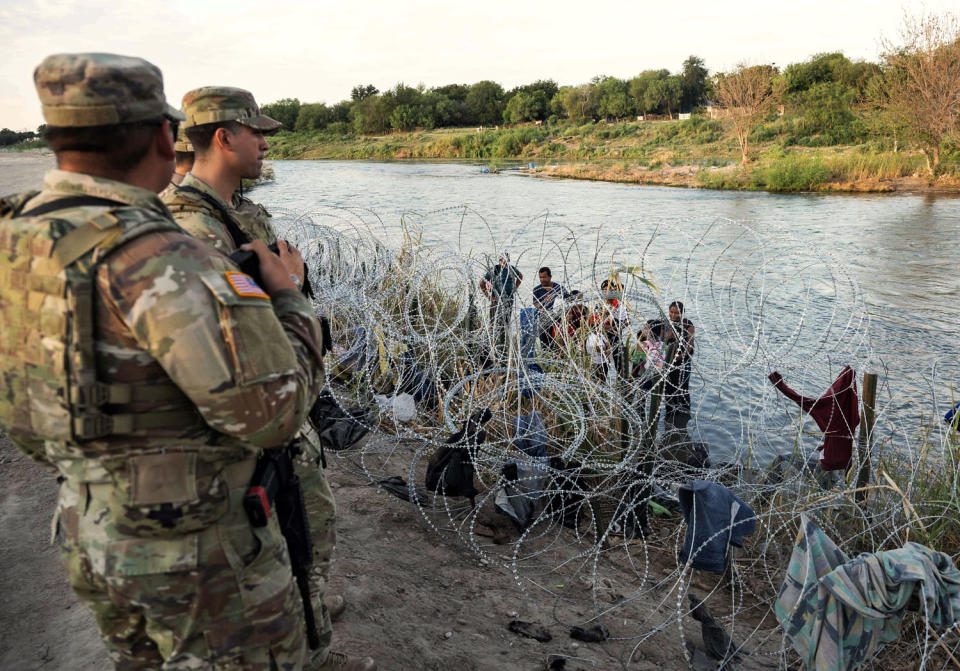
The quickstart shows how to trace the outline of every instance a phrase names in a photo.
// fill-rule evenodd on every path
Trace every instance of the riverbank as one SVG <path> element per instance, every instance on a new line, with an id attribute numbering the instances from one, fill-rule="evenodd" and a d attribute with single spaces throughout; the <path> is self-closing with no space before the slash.
<path id="1" fill-rule="evenodd" d="M 625 163 L 610 165 L 594 163 L 577 163 L 550 165 L 534 168 L 532 173 L 539 176 L 558 178 L 674 187 L 783 192 L 876 193 L 906 192 L 913 193 L 960 194 L 960 179 L 953 176 L 942 176 L 935 180 L 913 175 L 890 177 L 878 177 L 867 175 L 852 178 L 848 174 L 831 172 L 818 166 L 813 158 L 811 167 L 795 170 L 782 163 L 773 162 L 746 168 L 735 166 L 708 168 L 692 165 L 667 165 L 657 168 Z"/>
<path id="2" fill-rule="evenodd" d="M 268 157 L 280 159 L 452 160 L 519 161 L 536 163 L 536 174 L 554 177 L 699 188 L 787 192 L 810 191 L 847 192 L 915 192 L 960 193 L 960 174 L 955 163 L 945 163 L 944 174 L 934 181 L 924 177 L 924 157 L 918 152 L 888 151 L 876 142 L 847 146 L 796 146 L 790 137 L 771 136 L 751 144 L 752 163 L 742 168 L 739 164 L 739 150 L 717 121 L 697 117 L 683 121 L 629 122 L 575 125 L 498 127 L 424 130 L 370 137 L 316 132 L 283 132 L 271 138 Z"/>

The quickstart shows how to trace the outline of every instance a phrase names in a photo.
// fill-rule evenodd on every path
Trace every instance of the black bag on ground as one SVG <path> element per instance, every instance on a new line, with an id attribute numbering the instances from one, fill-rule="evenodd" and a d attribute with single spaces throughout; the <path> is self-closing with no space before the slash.
<path id="1" fill-rule="evenodd" d="M 320 394 L 309 412 L 310 421 L 326 448 L 336 451 L 347 450 L 368 433 L 370 424 L 369 412 L 363 408 L 345 408 L 340 405 L 328 389 L 324 389 Z"/>
<path id="2" fill-rule="evenodd" d="M 446 444 L 441 446 L 430 459 L 427 468 L 425 482 L 427 489 L 432 492 L 440 492 L 448 496 L 476 497 L 477 492 L 473 484 L 474 468 L 469 448 L 482 444 L 485 440 L 486 433 L 482 426 L 492 418 L 490 409 L 484 409 L 471 416 L 460 431 L 450 436 Z"/>

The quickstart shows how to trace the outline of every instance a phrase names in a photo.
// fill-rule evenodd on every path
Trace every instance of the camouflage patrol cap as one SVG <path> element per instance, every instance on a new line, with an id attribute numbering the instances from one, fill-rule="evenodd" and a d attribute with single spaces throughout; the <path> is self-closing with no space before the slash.
<path id="1" fill-rule="evenodd" d="M 241 124 L 263 132 L 273 131 L 280 127 L 281 123 L 267 116 L 261 114 L 260 109 L 251 93 L 243 89 L 219 86 L 193 89 L 183 96 L 181 108 L 186 117 L 183 127 L 187 129 L 201 125 L 230 121 L 235 121 Z"/>
<path id="2" fill-rule="evenodd" d="M 194 148 L 191 142 L 185 133 L 183 125 L 181 125 L 178 130 L 174 146 L 174 150 L 178 152 L 194 152 Z"/>
<path id="3" fill-rule="evenodd" d="M 140 58 L 100 53 L 81 53 L 77 54 L 60 54 L 48 56 L 34 71 L 34 81 L 42 107 L 44 119 L 50 126 L 69 127 L 84 127 L 110 125 L 162 119 L 183 120 L 183 116 L 177 109 L 167 104 L 164 96 L 162 74 L 156 66 Z"/>

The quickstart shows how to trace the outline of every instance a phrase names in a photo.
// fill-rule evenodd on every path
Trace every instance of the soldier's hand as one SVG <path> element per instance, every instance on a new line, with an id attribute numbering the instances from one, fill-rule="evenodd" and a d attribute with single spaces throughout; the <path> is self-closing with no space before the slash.
<path id="1" fill-rule="evenodd" d="M 302 256 L 295 246 L 282 239 L 278 239 L 278 247 L 279 257 L 286 267 L 289 274 L 296 276 L 301 286 L 303 285 L 305 273 L 305 265 Z"/>
<path id="2" fill-rule="evenodd" d="M 277 291 L 284 289 L 298 289 L 280 256 L 272 252 L 262 240 L 256 240 L 243 246 L 239 249 L 256 252 L 259 261 L 261 280 L 265 291 L 271 295 Z M 286 246 L 282 244 L 277 246 L 283 250 Z"/>

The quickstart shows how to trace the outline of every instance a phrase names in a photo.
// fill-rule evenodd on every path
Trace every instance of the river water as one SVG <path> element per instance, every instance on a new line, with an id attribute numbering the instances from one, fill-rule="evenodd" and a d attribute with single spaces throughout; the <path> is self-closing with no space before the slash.
<path id="1" fill-rule="evenodd" d="M 398 243 L 401 218 L 421 232 L 425 243 L 449 247 L 482 262 L 506 248 L 525 277 L 518 296 L 528 305 L 539 265 L 551 265 L 555 280 L 596 297 L 597 282 L 616 266 L 640 266 L 659 291 L 628 281 L 628 301 L 635 325 L 675 299 L 683 300 L 697 330 L 697 350 L 692 381 L 694 417 L 689 430 L 725 458 L 768 457 L 790 449 L 798 440 L 805 452 L 819 444 L 814 423 L 806 419 L 798 433 L 798 409 L 773 390 L 765 376 L 776 368 L 798 392 L 815 397 L 825 390 L 844 365 L 880 374 L 879 427 L 895 446 L 907 450 L 921 424 L 949 407 L 951 385 L 960 383 L 958 305 L 960 294 L 960 198 L 922 195 L 783 195 L 638 186 L 535 178 L 512 170 L 487 175 L 478 165 L 462 163 L 418 163 L 275 161 L 276 181 L 257 188 L 252 196 L 269 207 L 299 213 L 318 211 L 323 222 Z M 332 216 L 330 208 L 348 208 Z"/>
<path id="2" fill-rule="evenodd" d="M 534 178 L 512 170 L 490 175 L 468 163 L 412 163 L 275 161 L 276 180 L 257 188 L 251 195 L 272 209 L 301 213 L 323 209 L 322 223 L 398 244 L 401 218 L 423 234 L 423 242 L 473 256 L 475 272 L 486 257 L 506 248 L 526 277 L 518 293 L 528 305 L 539 265 L 550 264 L 556 280 L 596 297 L 597 281 L 618 265 L 642 267 L 659 292 L 627 280 L 628 300 L 635 325 L 674 299 L 683 300 L 698 332 L 692 385 L 695 416 L 689 428 L 718 454 L 742 460 L 749 452 L 768 457 L 788 449 L 799 439 L 805 451 L 819 444 L 809 419 L 798 439 L 798 411 L 767 384 L 765 375 L 776 368 L 797 391 L 814 397 L 824 391 L 843 365 L 880 374 L 879 425 L 895 447 L 907 449 L 921 424 L 949 407 L 952 386 L 960 383 L 958 304 L 960 297 L 960 198 L 923 195 L 782 195 L 637 186 Z M 38 187 L 43 170 L 53 166 L 51 156 L 0 155 L 0 192 Z M 465 280 L 454 274 L 451 285 Z"/>

